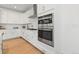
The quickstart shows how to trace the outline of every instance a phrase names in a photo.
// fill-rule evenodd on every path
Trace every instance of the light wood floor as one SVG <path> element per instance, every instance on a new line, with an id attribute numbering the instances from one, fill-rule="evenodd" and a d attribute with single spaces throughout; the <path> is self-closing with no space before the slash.
<path id="1" fill-rule="evenodd" d="M 19 37 L 17 38 L 11 39 L 4 41 L 3 42 L 3 54 L 42 54 L 44 52 L 42 52 L 31 44 L 23 39 L 24 38 Z"/>

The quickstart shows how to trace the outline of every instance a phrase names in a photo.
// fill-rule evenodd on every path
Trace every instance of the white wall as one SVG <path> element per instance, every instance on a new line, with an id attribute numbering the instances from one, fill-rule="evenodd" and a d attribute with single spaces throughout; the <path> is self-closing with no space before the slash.
<path id="1" fill-rule="evenodd" d="M 57 19 L 58 20 L 62 19 L 61 20 L 62 24 L 61 22 L 62 26 L 61 24 L 62 27 L 61 30 L 61 32 L 60 32 L 62 37 L 61 40 L 61 52 L 64 53 L 79 53 L 79 45 L 78 47 L 79 43 L 79 5 L 60 5 L 61 9 L 59 13 L 61 18 Z M 59 27 L 59 29 L 60 29 L 60 28 Z M 57 37 L 58 37 L 58 36 L 57 35 Z"/>

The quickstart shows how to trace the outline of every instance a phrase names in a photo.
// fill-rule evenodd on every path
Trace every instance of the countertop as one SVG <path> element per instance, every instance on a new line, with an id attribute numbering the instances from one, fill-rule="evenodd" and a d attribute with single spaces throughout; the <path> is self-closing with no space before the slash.
<path id="1" fill-rule="evenodd" d="M 4 30 L 0 30 L 0 35 L 6 31 Z"/>

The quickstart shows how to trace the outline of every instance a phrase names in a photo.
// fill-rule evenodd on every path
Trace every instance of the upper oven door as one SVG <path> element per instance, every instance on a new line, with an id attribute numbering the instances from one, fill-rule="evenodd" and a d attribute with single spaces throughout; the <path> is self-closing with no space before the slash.
<path id="1" fill-rule="evenodd" d="M 38 24 L 48 24 L 52 23 L 52 14 L 49 14 L 45 15 L 38 17 L 38 21 L 39 19 Z"/>

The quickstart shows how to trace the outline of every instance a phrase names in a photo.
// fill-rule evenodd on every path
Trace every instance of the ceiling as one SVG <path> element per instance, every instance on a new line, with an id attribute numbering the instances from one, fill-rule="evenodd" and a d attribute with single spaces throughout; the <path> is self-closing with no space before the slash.
<path id="1" fill-rule="evenodd" d="M 32 5 L 34 4 L 0 4 L 0 8 L 6 8 L 14 11 L 23 12 L 27 11 L 34 6 Z"/>

